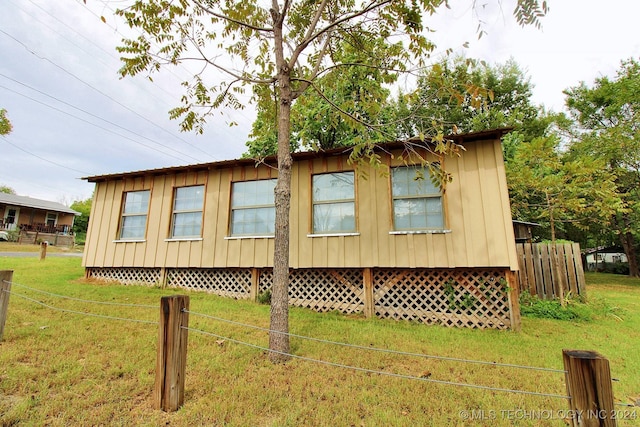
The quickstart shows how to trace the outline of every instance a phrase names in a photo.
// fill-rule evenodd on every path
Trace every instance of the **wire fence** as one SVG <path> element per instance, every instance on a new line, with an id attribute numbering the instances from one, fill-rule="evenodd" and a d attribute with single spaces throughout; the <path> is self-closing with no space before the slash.
<path id="1" fill-rule="evenodd" d="M 363 373 L 415 381 L 490 391 L 568 400 L 570 396 L 564 394 L 550 393 L 490 386 L 430 378 L 422 376 L 403 374 L 324 360 L 293 353 L 286 353 L 273 350 L 267 347 L 231 337 L 227 334 L 222 334 L 192 327 L 182 327 L 188 331 L 211 337 L 258 350 L 282 355 L 316 364 L 349 370 Z M 271 334 L 283 334 L 290 337 L 319 343 L 362 351 L 382 353 L 406 357 L 412 357 L 442 361 L 489 366 L 510 369 L 529 370 L 555 374 L 566 374 L 566 370 L 498 362 L 478 360 L 411 352 L 360 345 L 328 340 L 292 333 L 277 332 L 267 328 L 194 311 L 182 310 L 186 314 L 252 330 L 262 331 Z M 143 324 L 159 325 L 157 321 L 108 315 L 59 307 L 18 292 L 11 290 L 2 289 L 2 291 L 40 306 L 56 311 L 70 314 Z M 92 304 L 116 307 L 143 309 L 159 309 L 157 305 L 136 304 L 94 300 L 58 294 L 46 291 L 14 282 L 3 282 L 27 291 L 54 298 L 86 304 Z M 617 403 L 616 406 L 635 407 L 631 404 Z"/>

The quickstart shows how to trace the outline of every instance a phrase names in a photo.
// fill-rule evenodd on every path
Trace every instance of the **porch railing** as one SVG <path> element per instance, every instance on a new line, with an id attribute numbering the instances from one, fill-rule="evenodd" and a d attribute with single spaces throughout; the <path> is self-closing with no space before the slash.
<path id="1" fill-rule="evenodd" d="M 17 225 L 14 223 L 9 223 L 0 221 L 0 230 L 5 231 L 22 231 L 35 232 L 55 234 L 72 234 L 72 227 L 69 225 L 50 225 L 42 223 L 27 224 L 23 224 Z"/>

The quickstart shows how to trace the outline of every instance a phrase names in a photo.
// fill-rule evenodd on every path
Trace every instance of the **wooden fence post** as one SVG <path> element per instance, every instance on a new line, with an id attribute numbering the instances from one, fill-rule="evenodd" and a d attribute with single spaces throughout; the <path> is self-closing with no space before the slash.
<path id="1" fill-rule="evenodd" d="M 13 270 L 0 270 L 0 342 L 2 341 L 7 314 L 12 280 L 13 274 Z"/>
<path id="2" fill-rule="evenodd" d="M 251 268 L 251 277 L 250 298 L 253 302 L 257 302 L 258 300 L 259 293 L 260 273 L 261 273 L 260 269 L 255 268 Z"/>
<path id="3" fill-rule="evenodd" d="M 505 273 L 507 284 L 509 289 L 508 296 L 510 327 L 512 331 L 521 331 L 521 311 L 519 299 L 520 295 L 519 286 L 517 279 L 517 273 L 509 270 Z"/>
<path id="4" fill-rule="evenodd" d="M 597 352 L 576 350 L 563 350 L 563 359 L 565 370 L 566 387 L 568 392 L 570 409 L 573 415 L 571 419 L 573 427 L 616 426 L 615 412 L 609 361 Z"/>
<path id="5" fill-rule="evenodd" d="M 46 258 L 47 248 L 47 242 L 41 242 L 40 247 L 40 260 L 44 260 Z"/>
<path id="6" fill-rule="evenodd" d="M 188 332 L 188 321 L 189 297 L 177 295 L 162 297 L 161 299 L 159 333 L 154 398 L 154 405 L 156 409 L 160 409 L 166 412 L 178 410 L 184 402 L 184 391 L 186 364 Z"/>
<path id="7" fill-rule="evenodd" d="M 373 274 L 371 268 L 363 268 L 363 279 L 364 301 L 364 314 L 366 318 L 371 318 L 375 316 L 375 301 L 373 287 Z"/>

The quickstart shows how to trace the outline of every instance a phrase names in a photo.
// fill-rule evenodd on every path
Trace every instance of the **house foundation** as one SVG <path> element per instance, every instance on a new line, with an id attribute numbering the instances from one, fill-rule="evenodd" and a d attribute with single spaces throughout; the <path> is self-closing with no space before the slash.
<path id="1" fill-rule="evenodd" d="M 367 317 L 413 321 L 450 327 L 505 329 L 520 329 L 520 318 L 515 277 L 509 269 L 490 268 L 435 269 L 417 268 L 363 268 L 341 269 L 324 268 L 320 269 L 290 269 L 289 302 L 291 306 L 308 308 L 320 312 L 338 311 L 347 314 L 360 313 Z M 115 281 L 125 284 L 167 286 L 207 292 L 228 298 L 257 300 L 259 295 L 270 291 L 273 281 L 272 269 L 240 268 L 100 268 L 93 267 L 85 269 L 87 278 Z"/>

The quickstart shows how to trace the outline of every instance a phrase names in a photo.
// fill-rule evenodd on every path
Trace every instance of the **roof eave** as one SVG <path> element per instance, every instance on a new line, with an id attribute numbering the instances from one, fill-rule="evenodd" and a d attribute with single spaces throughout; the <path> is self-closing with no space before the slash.
<path id="1" fill-rule="evenodd" d="M 151 176 L 164 175 L 177 172 L 192 172 L 233 167 L 266 164 L 272 166 L 278 165 L 276 156 L 269 156 L 263 159 L 246 158 L 205 163 L 170 167 L 135 171 L 100 175 L 90 176 L 80 178 L 89 182 L 98 182 L 128 178 L 132 178 L 153 175 Z M 447 135 L 443 138 L 451 140 L 458 144 L 468 143 L 483 140 L 500 139 L 514 128 L 504 128 L 462 134 Z M 311 151 L 292 153 L 293 160 L 303 160 L 320 156 L 330 157 L 333 156 L 350 154 L 353 147 L 342 147 L 318 152 L 316 151 Z M 378 144 L 379 147 L 387 149 L 399 148 L 409 143 L 415 143 L 428 144 L 433 142 L 433 139 L 416 138 L 412 138 L 405 141 L 396 141 L 383 144 Z"/>

